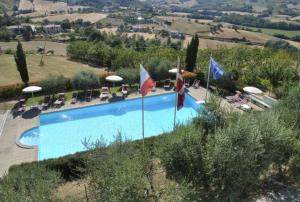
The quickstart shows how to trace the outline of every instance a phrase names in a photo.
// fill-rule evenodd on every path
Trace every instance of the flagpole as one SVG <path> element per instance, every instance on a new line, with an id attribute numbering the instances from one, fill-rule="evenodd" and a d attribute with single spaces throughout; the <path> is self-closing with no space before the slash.
<path id="1" fill-rule="evenodd" d="M 178 97 L 178 93 L 176 89 L 177 83 L 177 75 L 176 73 L 175 89 L 176 93 L 175 94 L 175 99 L 174 114 L 174 121 L 173 130 L 175 130 L 176 124 L 176 119 L 177 105 Z M 177 61 L 177 73 L 180 72 L 179 71 L 180 59 L 178 56 Z"/>
<path id="2" fill-rule="evenodd" d="M 208 92 L 210 77 L 210 73 L 211 61 L 212 53 L 210 56 L 210 59 L 208 71 L 207 83 L 206 92 L 205 99 L 205 103 L 207 103 Z"/>
<path id="3" fill-rule="evenodd" d="M 144 97 L 142 94 L 142 129 L 143 143 L 143 149 L 144 147 Z"/>

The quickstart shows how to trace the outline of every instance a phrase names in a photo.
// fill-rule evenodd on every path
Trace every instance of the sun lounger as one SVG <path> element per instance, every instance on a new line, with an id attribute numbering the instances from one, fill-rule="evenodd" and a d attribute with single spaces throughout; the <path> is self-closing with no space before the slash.
<path id="1" fill-rule="evenodd" d="M 165 90 L 169 90 L 171 87 L 171 81 L 172 80 L 168 79 L 166 80 L 165 80 L 164 84 L 164 88 Z"/>
<path id="2" fill-rule="evenodd" d="M 21 113 L 25 112 L 26 107 L 25 103 L 21 102 L 18 103 L 17 113 Z"/>
<path id="3" fill-rule="evenodd" d="M 102 87 L 101 90 L 100 97 L 99 95 L 100 100 L 104 100 L 108 98 L 109 96 L 109 91 L 108 87 Z"/>
<path id="4" fill-rule="evenodd" d="M 86 94 L 86 101 L 89 102 L 92 100 L 92 91 L 90 90 L 88 90 Z"/>
<path id="5" fill-rule="evenodd" d="M 198 79 L 194 80 L 193 85 L 192 83 L 192 87 L 195 87 L 193 88 L 198 89 L 200 85 L 200 80 L 196 80 Z"/>
<path id="6" fill-rule="evenodd" d="M 243 104 L 238 107 L 238 108 L 246 112 L 253 110 L 252 109 L 252 107 L 246 104 Z"/>
<path id="7" fill-rule="evenodd" d="M 50 105 L 50 95 L 46 95 L 45 97 L 44 95 L 44 99 L 42 104 L 41 105 L 42 110 L 43 109 L 47 109 Z"/>
<path id="8" fill-rule="evenodd" d="M 241 96 L 240 98 L 241 92 L 240 91 L 236 91 L 236 94 L 232 96 L 227 96 L 225 97 L 228 102 L 231 103 L 237 102 L 241 100 Z"/>
<path id="9" fill-rule="evenodd" d="M 66 95 L 63 93 L 59 93 L 58 96 L 58 98 L 54 103 L 55 106 L 60 106 L 64 105 L 65 100 L 64 96 Z"/>
<path id="10" fill-rule="evenodd" d="M 77 102 L 78 92 L 73 92 L 71 103 L 72 104 L 78 103 Z"/>
<path id="11" fill-rule="evenodd" d="M 233 103 L 234 106 L 239 107 L 244 104 L 247 104 L 248 102 L 248 98 L 244 98 L 238 101 Z"/>
<path id="12" fill-rule="evenodd" d="M 185 85 L 185 87 L 189 88 L 190 86 L 190 80 L 189 79 L 184 81 L 186 82 L 184 83 Z"/>
<path id="13" fill-rule="evenodd" d="M 153 87 L 152 87 L 151 91 L 154 92 L 156 91 L 156 82 L 155 82 Z"/>
<path id="14" fill-rule="evenodd" d="M 128 85 L 127 84 L 123 84 L 122 87 L 122 93 L 123 97 L 129 96 L 128 95 Z"/>

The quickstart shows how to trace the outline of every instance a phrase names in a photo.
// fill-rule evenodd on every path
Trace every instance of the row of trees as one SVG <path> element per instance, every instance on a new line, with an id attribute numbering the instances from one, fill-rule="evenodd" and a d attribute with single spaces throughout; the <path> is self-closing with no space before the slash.
<path id="1" fill-rule="evenodd" d="M 296 85 L 299 81 L 298 75 L 300 62 L 297 49 L 274 42 L 268 43 L 265 49 L 257 48 L 240 47 L 230 48 L 222 48 L 215 50 L 206 49 L 198 51 L 196 48 L 198 41 L 195 35 L 188 48 L 186 54 L 182 51 L 158 47 L 147 48 L 144 52 L 139 52 L 126 48 L 113 48 L 103 43 L 77 42 L 73 43 L 68 46 L 68 55 L 73 59 L 89 62 L 98 66 L 103 66 L 115 70 L 122 68 L 138 68 L 140 63 L 146 63 L 152 58 L 156 58 L 159 60 L 169 60 L 175 67 L 177 56 L 188 59 L 182 62 L 182 66 L 185 66 L 187 70 L 196 72 L 201 76 L 204 81 L 207 76 L 207 69 L 209 65 L 209 59 L 211 55 L 225 68 L 226 75 L 217 82 L 212 81 L 212 83 L 223 89 L 231 91 L 241 88 L 246 85 L 253 85 L 261 88 L 265 90 L 272 91 L 280 96 L 284 92 L 286 87 Z M 194 67 L 197 62 L 197 68 Z"/>
<path id="2" fill-rule="evenodd" d="M 272 22 L 269 20 L 259 17 L 251 15 L 228 14 L 227 14 L 222 15 L 219 19 L 216 20 L 230 23 L 238 25 L 255 27 L 260 28 L 280 29 L 283 30 L 300 30 L 300 25 L 296 24 L 296 23 L 278 22 Z"/>
<path id="3" fill-rule="evenodd" d="M 72 43 L 67 47 L 67 51 L 68 55 L 71 59 L 79 60 L 81 61 L 90 63 L 98 66 L 107 67 L 111 69 L 115 70 L 119 68 L 136 68 L 139 64 L 149 60 L 150 58 L 157 57 L 161 59 L 168 59 L 172 61 L 175 60 L 178 52 L 173 49 L 157 47 L 155 46 L 148 48 L 144 51 L 136 51 L 129 48 L 113 48 L 106 44 L 101 42 L 95 43 L 83 41 L 79 41 L 81 42 L 76 42 Z M 145 48 L 144 46 L 140 48 Z"/>

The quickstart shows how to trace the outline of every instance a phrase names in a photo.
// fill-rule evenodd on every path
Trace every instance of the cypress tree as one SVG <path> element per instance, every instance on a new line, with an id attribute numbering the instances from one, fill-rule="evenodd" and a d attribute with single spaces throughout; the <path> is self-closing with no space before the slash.
<path id="1" fill-rule="evenodd" d="M 25 84 L 26 86 L 28 85 L 29 77 L 28 73 L 26 60 L 26 56 L 23 50 L 22 45 L 19 40 L 18 42 L 17 49 L 15 54 L 14 56 L 17 68 L 20 74 L 22 80 Z"/>
<path id="2" fill-rule="evenodd" d="M 192 39 L 190 43 L 189 43 L 187 47 L 186 62 L 186 70 L 193 72 L 196 63 L 198 50 L 199 43 L 199 39 L 196 33 L 195 35 Z"/>

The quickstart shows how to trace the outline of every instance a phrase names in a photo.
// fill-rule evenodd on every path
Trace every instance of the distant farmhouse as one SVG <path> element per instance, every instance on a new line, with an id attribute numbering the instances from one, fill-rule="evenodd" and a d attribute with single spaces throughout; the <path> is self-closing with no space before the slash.
<path id="1" fill-rule="evenodd" d="M 60 33 L 62 30 L 61 25 L 51 24 L 49 25 L 45 25 L 42 27 L 44 32 L 48 34 L 53 34 Z"/>
<path id="2" fill-rule="evenodd" d="M 18 34 L 22 33 L 23 31 L 28 30 L 33 33 L 37 32 L 36 31 L 36 26 L 31 24 L 23 24 L 19 25 L 7 26 L 7 30 L 11 32 L 11 33 Z"/>

